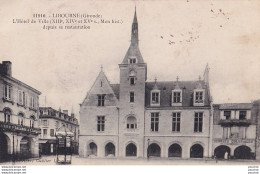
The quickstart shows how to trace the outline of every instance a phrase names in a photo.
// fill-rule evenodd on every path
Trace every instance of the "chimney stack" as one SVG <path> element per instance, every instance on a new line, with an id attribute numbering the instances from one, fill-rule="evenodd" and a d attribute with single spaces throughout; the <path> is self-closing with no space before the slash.
<path id="1" fill-rule="evenodd" d="M 63 110 L 63 113 L 68 115 L 68 110 Z"/>
<path id="2" fill-rule="evenodd" d="M 2 64 L 0 64 L 0 73 L 4 75 L 12 76 L 12 63 L 9 61 L 2 61 Z"/>

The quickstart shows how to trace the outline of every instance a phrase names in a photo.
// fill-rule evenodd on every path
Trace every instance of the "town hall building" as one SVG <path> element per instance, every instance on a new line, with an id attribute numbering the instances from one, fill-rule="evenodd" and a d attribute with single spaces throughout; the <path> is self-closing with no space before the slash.
<path id="1" fill-rule="evenodd" d="M 161 81 L 147 82 L 147 65 L 139 49 L 137 16 L 135 11 L 131 32 L 131 44 L 125 56 L 119 65 L 120 73 L 120 84 L 110 84 L 102 68 L 84 100 L 80 106 L 80 118 L 79 153 L 81 157 L 96 158 L 142 158 L 159 157 L 166 158 L 170 157 L 183 158 L 199 158 L 212 157 L 212 130 L 213 124 L 212 107 L 209 83 L 209 69 L 207 65 L 204 72 L 204 78 L 192 81 L 179 81 L 178 76 L 175 81 Z"/>

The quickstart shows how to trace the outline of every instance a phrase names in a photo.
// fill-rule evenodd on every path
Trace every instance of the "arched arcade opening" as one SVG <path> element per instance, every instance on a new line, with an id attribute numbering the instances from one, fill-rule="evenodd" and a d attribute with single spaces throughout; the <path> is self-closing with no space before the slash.
<path id="1" fill-rule="evenodd" d="M 135 144 L 131 143 L 127 145 L 126 148 L 126 156 L 137 156 L 137 148 Z"/>
<path id="2" fill-rule="evenodd" d="M 113 143 L 107 143 L 105 147 L 105 156 L 115 156 L 115 147 Z"/>
<path id="3" fill-rule="evenodd" d="M 190 149 L 190 158 L 203 158 L 203 154 L 204 150 L 202 146 L 199 144 L 194 144 Z"/>
<path id="4" fill-rule="evenodd" d="M 147 155 L 149 157 L 160 157 L 161 155 L 161 149 L 159 145 L 155 143 L 151 143 L 153 144 L 150 144 L 148 148 Z"/>
<path id="5" fill-rule="evenodd" d="M 230 151 L 231 151 L 229 147 L 224 145 L 219 145 L 221 146 L 216 147 L 214 151 L 214 154 L 215 158 L 220 159 L 228 159 L 230 155 Z"/>
<path id="6" fill-rule="evenodd" d="M 182 149 L 180 145 L 175 143 L 176 144 L 173 144 L 169 147 L 168 152 L 168 157 L 181 157 L 182 155 Z"/>

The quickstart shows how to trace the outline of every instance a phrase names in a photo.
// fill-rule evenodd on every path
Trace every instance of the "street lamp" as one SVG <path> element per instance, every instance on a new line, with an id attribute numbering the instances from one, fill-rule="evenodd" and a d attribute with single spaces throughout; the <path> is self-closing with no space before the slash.
<path id="1" fill-rule="evenodd" d="M 148 143 L 147 154 L 147 158 L 149 162 L 149 158 L 150 154 L 149 149 L 150 139 L 148 137 L 147 141 Z"/>

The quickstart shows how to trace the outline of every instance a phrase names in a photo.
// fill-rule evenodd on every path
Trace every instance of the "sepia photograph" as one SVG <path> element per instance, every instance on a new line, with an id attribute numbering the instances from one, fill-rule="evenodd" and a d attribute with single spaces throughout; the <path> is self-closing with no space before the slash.
<path id="1" fill-rule="evenodd" d="M 116 0 L 112 1 L 54 0 L 35 1 L 29 0 L 22 1 L 14 0 L 8 1 L 0 0 L 0 95 L 0 162 L 2 172 L 8 172 L 10 166 L 21 166 L 11 170 L 19 172 L 26 169 L 26 165 L 41 166 L 59 165 L 60 167 L 80 165 L 146 165 L 222 166 L 247 165 L 246 172 L 257 171 L 260 163 L 260 19 L 260 1 L 256 0 L 223 1 L 207 0 L 124 1 Z"/>

